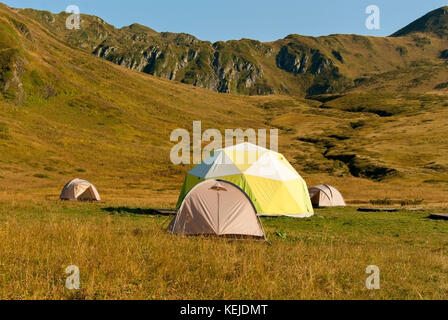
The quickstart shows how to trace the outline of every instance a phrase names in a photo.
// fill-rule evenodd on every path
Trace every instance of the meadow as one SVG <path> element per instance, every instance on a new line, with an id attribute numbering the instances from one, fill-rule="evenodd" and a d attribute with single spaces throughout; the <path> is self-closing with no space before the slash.
<path id="1" fill-rule="evenodd" d="M 262 218 L 269 242 L 249 240 L 244 241 L 213 238 L 174 236 L 165 231 L 172 217 L 154 214 L 153 209 L 126 202 L 80 203 L 32 200 L 20 201 L 2 198 L 0 211 L 0 299 L 292 299 L 446 299 L 448 295 L 447 221 L 429 219 L 427 210 L 367 213 L 357 212 L 355 207 L 328 209 L 318 209 L 314 217 L 307 219 L 279 218 Z M 72 291 L 65 288 L 65 268 L 74 264 L 80 268 L 81 289 Z M 369 264 L 380 267 L 381 286 L 380 290 L 366 290 L 366 268 Z"/>
<path id="2" fill-rule="evenodd" d="M 23 12 L 0 4 L 0 299 L 444 299 L 448 297 L 447 222 L 427 219 L 430 212 L 446 212 L 448 205 L 448 106 L 446 85 L 448 64 L 438 56 L 446 42 L 432 37 L 434 46 L 411 50 L 406 59 L 394 54 L 396 66 L 384 66 L 388 73 L 377 73 L 376 67 L 390 62 L 375 56 L 375 64 L 366 63 L 360 56 L 340 68 L 351 77 L 366 76 L 359 86 L 341 94 L 307 98 L 294 89 L 294 93 L 263 96 L 223 94 L 127 69 L 78 48 L 59 35 L 53 28 Z M 202 129 L 279 129 L 279 149 L 310 186 L 326 183 L 333 185 L 341 191 L 350 206 L 344 209 L 322 209 L 311 219 L 262 218 L 269 242 L 239 241 L 211 238 L 173 236 L 166 232 L 170 217 L 154 215 L 154 209 L 174 209 L 186 173 L 192 166 L 175 166 L 170 161 L 170 133 L 179 127 L 191 131 L 193 121 L 202 120 Z M 72 203 L 58 201 L 59 193 L 66 182 L 77 177 L 89 180 L 98 187 L 103 203 Z M 379 51 L 395 52 L 394 46 L 413 47 L 412 37 L 371 39 L 348 35 L 335 37 L 353 52 L 370 43 Z M 81 273 L 81 291 L 70 291 L 65 288 L 65 268 L 77 264 Z M 372 291 L 365 288 L 366 268 L 375 264 L 381 269 L 381 289 Z M 297 75 L 279 70 L 272 82 L 276 84 L 291 83 L 300 86 Z M 397 212 L 359 213 L 357 206 L 393 206 L 401 209 Z M 273 56 L 264 67 L 275 67 Z M 316 40 L 323 43 L 331 38 L 323 37 Z M 350 47 L 353 42 L 362 44 Z"/>

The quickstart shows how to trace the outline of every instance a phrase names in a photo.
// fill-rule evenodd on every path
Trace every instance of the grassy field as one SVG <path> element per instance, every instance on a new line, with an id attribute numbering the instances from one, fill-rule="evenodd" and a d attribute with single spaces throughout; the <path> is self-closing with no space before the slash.
<path id="1" fill-rule="evenodd" d="M 271 244 L 257 241 L 234 241 L 212 238 L 188 238 L 171 235 L 165 231 L 171 217 L 151 215 L 151 209 L 115 203 L 69 203 L 54 201 L 2 201 L 0 210 L 0 299 L 448 299 L 448 222 L 429 220 L 427 211 L 401 211 L 394 213 L 360 213 L 354 208 L 318 210 L 315 216 L 309 219 L 263 218 L 262 222 Z M 65 267 L 75 264 L 81 269 L 81 290 L 73 292 L 65 289 Z M 365 286 L 367 265 L 378 265 L 381 273 L 381 290 L 367 290 Z"/>
<path id="2" fill-rule="evenodd" d="M 429 212 L 448 210 L 448 103 L 446 86 L 448 64 L 436 57 L 446 42 L 434 39 L 435 47 L 409 52 L 409 61 L 398 69 L 382 74 L 341 95 L 318 97 L 312 100 L 295 95 L 245 96 L 234 94 L 221 94 L 126 69 L 70 45 L 38 22 L 15 10 L 0 5 L 0 298 L 13 299 L 335 299 L 446 299 L 448 295 L 447 222 L 427 219 Z M 327 183 L 338 188 L 352 207 L 345 209 L 320 210 L 310 219 L 262 219 L 271 243 L 176 237 L 165 232 L 170 218 L 151 215 L 152 209 L 173 209 L 185 175 L 192 166 L 175 166 L 168 159 L 173 144 L 169 139 L 171 131 L 178 128 L 191 129 L 194 120 L 202 120 L 202 129 L 279 128 L 279 149 L 303 177 L 309 186 Z M 77 177 L 87 179 L 97 186 L 104 202 L 96 204 L 58 202 L 58 196 L 65 182 Z M 65 290 L 65 268 L 73 263 L 81 269 L 82 288 L 78 293 Z M 381 290 L 365 290 L 365 270 L 368 265 L 378 265 L 381 271 Z M 395 206 L 403 210 L 396 213 L 357 213 L 357 205 Z M 432 55 L 432 63 L 414 63 L 423 53 Z M 363 62 L 356 60 L 356 64 L 347 64 L 345 71 L 370 72 L 356 69 Z M 391 39 L 371 39 L 379 51 Z M 339 36 L 344 47 L 358 36 Z M 404 46 L 408 38 L 394 40 Z M 283 79 L 272 79 L 280 85 Z"/>

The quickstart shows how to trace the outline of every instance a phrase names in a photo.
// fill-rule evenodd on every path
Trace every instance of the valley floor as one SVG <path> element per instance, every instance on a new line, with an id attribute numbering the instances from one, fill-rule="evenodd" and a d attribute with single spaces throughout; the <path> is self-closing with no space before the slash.
<path id="1" fill-rule="evenodd" d="M 89 203 L 60 202 L 54 199 L 42 200 L 17 200 L 2 198 L 0 207 L 0 299 L 448 299 L 448 221 L 428 219 L 430 210 L 423 209 L 415 211 L 402 210 L 392 213 L 358 213 L 355 207 L 317 210 L 315 216 L 309 219 L 269 218 L 261 219 L 270 243 L 255 241 L 231 241 L 223 239 L 173 236 L 165 231 L 172 217 L 152 215 L 151 207 L 134 205 L 140 201 Z M 65 269 L 72 264 L 80 268 L 81 288 L 78 292 L 65 289 Z M 365 284 L 367 276 L 366 267 L 374 264 L 380 268 L 380 290 L 367 290 Z"/>

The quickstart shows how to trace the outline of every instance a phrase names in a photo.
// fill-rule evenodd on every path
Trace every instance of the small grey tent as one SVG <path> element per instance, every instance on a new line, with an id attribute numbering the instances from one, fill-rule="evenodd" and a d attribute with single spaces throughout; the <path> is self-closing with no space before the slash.
<path id="1" fill-rule="evenodd" d="M 64 187 L 61 193 L 60 198 L 61 200 L 78 201 L 101 201 L 99 194 L 95 186 L 89 182 L 85 180 L 79 179 L 74 179 L 67 183 Z"/>
<path id="2" fill-rule="evenodd" d="M 174 234 L 193 235 L 236 236 L 261 238 L 266 239 L 262 226 L 252 202 L 240 188 L 228 182 L 219 180 L 207 180 L 195 186 L 187 195 L 184 199 L 179 209 L 175 218 L 169 226 L 169 231 Z"/>
<path id="3" fill-rule="evenodd" d="M 324 207 L 343 206 L 347 206 L 342 195 L 337 189 L 331 186 L 327 185 L 320 185 L 309 189 L 309 192 L 312 204 L 316 207 Z"/>

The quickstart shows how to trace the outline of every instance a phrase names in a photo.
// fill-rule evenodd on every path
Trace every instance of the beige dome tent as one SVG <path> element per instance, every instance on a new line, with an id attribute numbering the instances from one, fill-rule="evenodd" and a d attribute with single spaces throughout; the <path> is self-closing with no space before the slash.
<path id="1" fill-rule="evenodd" d="M 169 229 L 173 234 L 194 235 L 238 236 L 248 237 L 265 238 L 264 231 L 251 201 L 243 191 L 235 185 L 229 182 L 218 180 L 207 180 L 197 185 L 187 194 L 180 207 L 175 218 L 170 225 Z"/>
<path id="2" fill-rule="evenodd" d="M 67 183 L 64 187 L 61 193 L 60 198 L 61 200 L 80 201 L 99 201 L 101 200 L 98 192 L 94 185 L 89 182 L 85 180 L 79 179 L 74 179 Z"/>
<path id="3" fill-rule="evenodd" d="M 343 206 L 347 206 L 342 195 L 337 189 L 331 186 L 327 185 L 320 185 L 309 189 L 309 192 L 312 204 L 316 207 L 324 207 Z"/>

